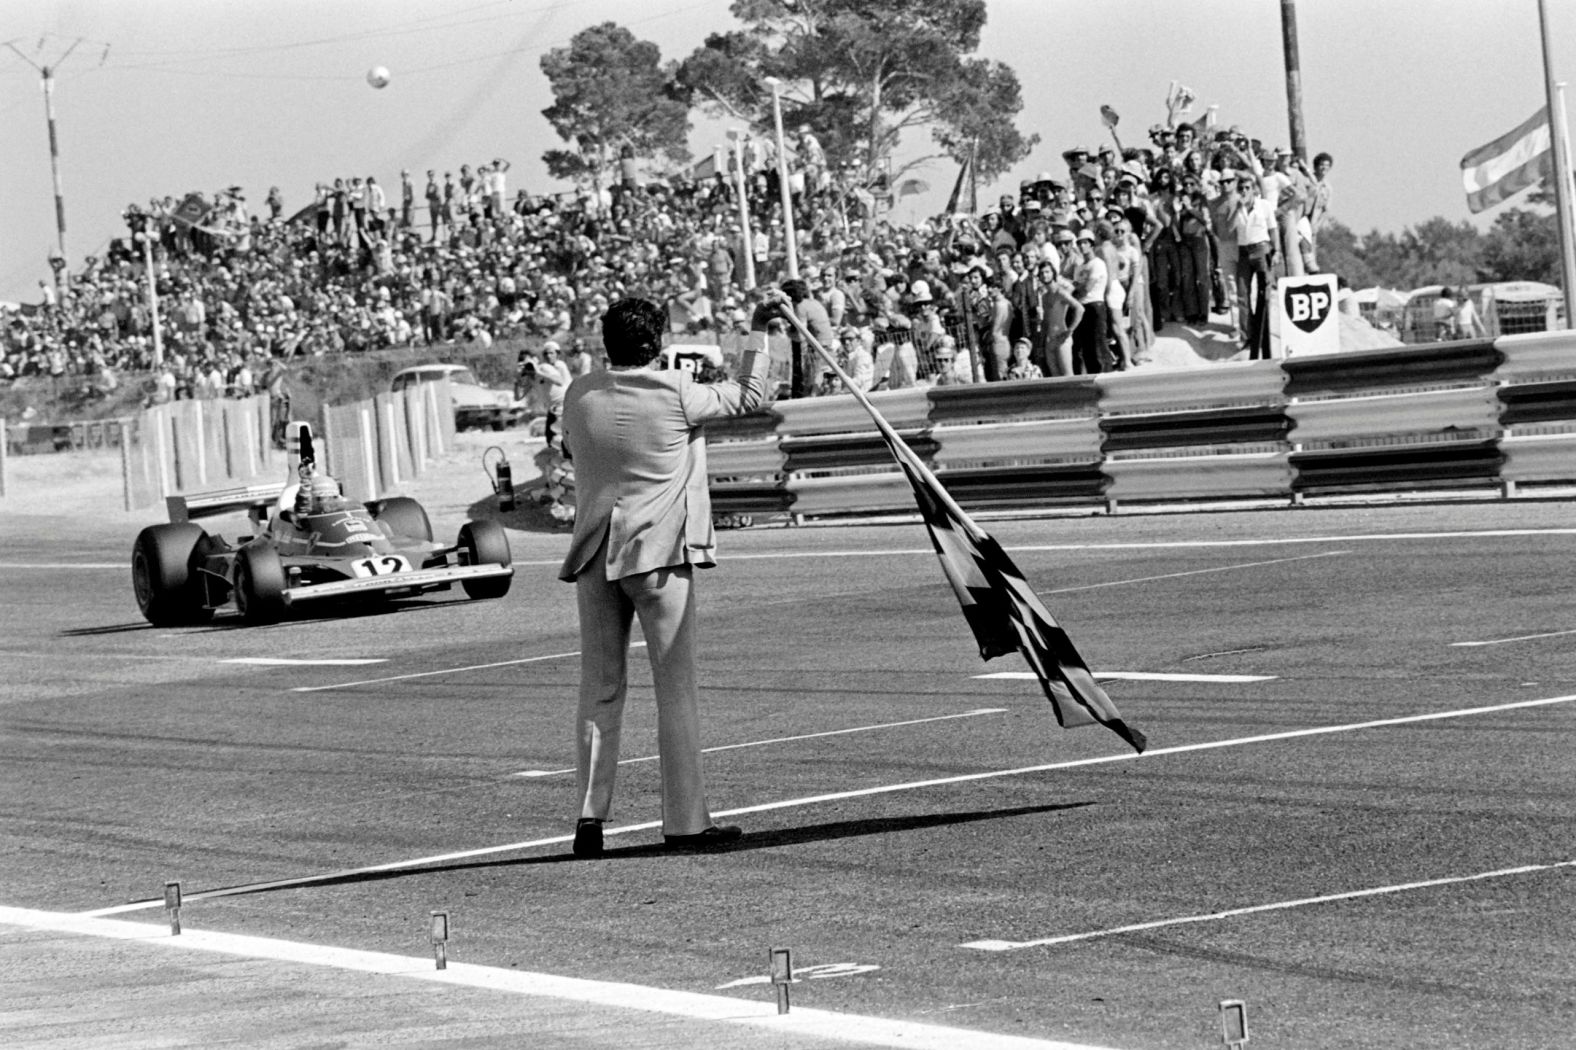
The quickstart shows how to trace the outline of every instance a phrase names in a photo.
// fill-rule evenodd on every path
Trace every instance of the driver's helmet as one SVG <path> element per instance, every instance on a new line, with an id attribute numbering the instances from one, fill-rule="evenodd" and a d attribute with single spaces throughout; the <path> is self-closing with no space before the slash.
<path id="1" fill-rule="evenodd" d="M 339 483 L 329 475 L 315 475 L 302 483 L 297 493 L 295 510 L 298 515 L 326 513 L 344 509 L 348 504 L 340 492 Z"/>

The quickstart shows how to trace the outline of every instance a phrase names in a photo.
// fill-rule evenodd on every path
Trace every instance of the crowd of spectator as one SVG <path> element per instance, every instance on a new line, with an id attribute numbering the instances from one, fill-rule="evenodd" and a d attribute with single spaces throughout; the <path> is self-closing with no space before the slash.
<path id="1" fill-rule="evenodd" d="M 792 275 L 772 139 L 747 138 L 738 145 L 747 191 L 741 208 L 736 169 L 645 180 L 630 156 L 606 190 L 544 195 L 507 191 L 507 160 L 401 176 L 388 192 L 371 176 L 340 176 L 318 184 L 313 199 L 291 214 L 276 187 L 252 211 L 241 187 L 127 208 L 127 234 L 80 269 L 41 283 L 40 301 L 4 319 L 0 382 L 33 374 L 102 394 L 133 376 L 152 399 L 246 394 L 261 389 L 271 361 L 408 346 L 483 345 L 521 335 L 563 344 L 591 336 L 611 300 L 636 293 L 668 302 L 676 332 L 693 341 L 722 341 L 746 328 L 752 288 L 781 283 L 809 328 L 865 388 L 1095 373 L 1145 365 L 1158 329 L 1220 318 L 1253 357 L 1267 356 L 1266 286 L 1275 274 L 1316 270 L 1318 232 L 1329 211 L 1329 155 L 1316 156 L 1313 167 L 1231 129 L 1181 124 L 1152 127 L 1146 148 L 1076 147 L 1063 152 L 1064 170 L 1025 181 L 994 208 L 899 226 L 881 216 L 892 200 L 833 171 L 808 130 L 793 136 L 788 160 L 797 275 Z M 812 396 L 837 387 L 796 335 L 786 396 Z M 163 367 L 155 368 L 154 328 L 145 267 L 154 271 Z"/>

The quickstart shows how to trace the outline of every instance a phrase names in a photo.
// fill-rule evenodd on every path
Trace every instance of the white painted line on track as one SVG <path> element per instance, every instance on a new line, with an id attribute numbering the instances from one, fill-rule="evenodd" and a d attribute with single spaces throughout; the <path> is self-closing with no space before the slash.
<path id="1" fill-rule="evenodd" d="M 430 957 L 413 957 L 270 938 L 206 931 L 185 925 L 180 936 L 171 936 L 164 926 L 0 906 L 0 925 L 145 944 L 156 949 L 214 954 L 336 969 L 342 971 L 474 989 L 527 998 L 548 999 L 781 1033 L 784 1038 L 834 1040 L 871 1046 L 950 1050 L 1100 1050 L 1107 1048 L 799 1007 L 788 1014 L 778 1014 L 775 999 L 749 999 L 498 968 L 451 961 L 439 971 Z"/>
<path id="2" fill-rule="evenodd" d="M 1023 545 L 1003 546 L 1008 553 L 1044 552 L 1154 550 L 1224 548 L 1299 544 L 1342 543 L 1471 538 L 1508 538 L 1576 536 L 1576 528 L 1550 528 L 1546 529 L 1467 530 L 1434 532 L 1410 532 L 1262 538 L 1258 539 Z M 801 558 L 862 558 L 888 556 L 935 556 L 934 547 L 925 546 L 908 548 L 759 552 L 729 552 L 728 560 L 771 560 Z M 561 567 L 561 560 L 515 561 L 515 566 Z"/>
<path id="3" fill-rule="evenodd" d="M 264 666 L 360 666 L 378 664 L 388 662 L 386 658 L 284 658 L 262 657 L 223 658 L 222 663 Z"/>
<path id="4" fill-rule="evenodd" d="M 1115 671 L 1097 671 L 1092 673 L 1096 679 L 1109 680 L 1188 682 L 1221 683 L 1249 683 L 1276 680 L 1276 675 L 1172 673 Z M 1037 680 L 1037 676 L 1031 671 L 1011 671 L 977 675 L 977 679 Z"/>
<path id="5" fill-rule="evenodd" d="M 1423 889 L 1547 871 L 1576 866 L 1576 859 L 1552 863 L 1528 865 L 1460 876 L 1453 876 L 1232 909 L 1211 913 L 1159 920 L 1102 930 L 1023 941 L 985 940 L 964 943 L 959 947 L 996 952 L 1076 942 L 1179 925 L 1216 921 L 1239 916 L 1398 893 Z"/>
<path id="6" fill-rule="evenodd" d="M 533 663 L 579 656 L 581 651 L 577 650 L 517 659 L 411 673 L 321 686 L 295 687 L 290 691 L 306 693 L 334 690 L 478 670 Z M 643 641 L 630 642 L 632 648 L 645 647 L 647 643 Z"/>
<path id="7" fill-rule="evenodd" d="M 1141 753 L 1131 751 L 1032 766 L 957 775 L 811 796 L 716 811 L 714 817 L 736 816 L 870 796 L 1067 769 L 1157 758 L 1163 756 L 1385 727 L 1405 725 L 1576 702 L 1576 693 L 1560 696 L 1329 726 L 1324 726 L 1145 750 Z M 573 842 L 573 834 L 493 846 L 267 882 L 183 894 L 183 901 L 189 901 L 299 886 L 368 874 L 381 873 Z M 81 913 L 88 916 L 103 916 L 163 907 L 162 897 Z M 635 833 L 661 827 L 661 820 L 604 828 L 604 836 Z"/>
<path id="8" fill-rule="evenodd" d="M 104 563 L 79 562 L 43 563 L 0 562 L 0 570 L 125 570 L 129 572 L 130 564 L 129 560 L 124 562 Z"/>
<path id="9" fill-rule="evenodd" d="M 1281 564 L 1344 555 L 1352 552 L 1344 550 L 1262 561 L 1216 566 L 1209 568 L 1065 587 L 1045 590 L 1044 594 L 1062 594 L 1108 587 L 1179 578 Z"/>
<path id="10" fill-rule="evenodd" d="M 1482 641 L 1466 641 L 1450 643 L 1451 647 L 1477 647 L 1512 643 L 1516 642 L 1566 636 L 1576 634 L 1576 629 L 1548 632 Z"/>
<path id="11" fill-rule="evenodd" d="M 852 734 L 995 714 L 1006 713 L 1007 709 L 995 708 L 983 708 L 954 714 L 791 736 L 704 748 L 702 753 L 709 753 L 835 736 Z M 511 774 L 518 777 L 537 778 L 576 772 L 575 767 L 552 770 L 528 770 Z M 654 755 L 621 760 L 618 765 L 658 761 L 660 756 Z"/>

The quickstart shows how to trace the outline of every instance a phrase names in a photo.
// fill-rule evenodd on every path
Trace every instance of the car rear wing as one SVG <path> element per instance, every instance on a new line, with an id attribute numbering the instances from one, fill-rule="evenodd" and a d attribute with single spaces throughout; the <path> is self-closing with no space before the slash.
<path id="1" fill-rule="evenodd" d="M 166 497 L 169 520 L 175 523 L 246 510 L 253 516 L 259 513 L 266 516 L 267 510 L 275 504 L 287 486 L 283 482 L 240 487 L 190 495 L 174 495 Z"/>

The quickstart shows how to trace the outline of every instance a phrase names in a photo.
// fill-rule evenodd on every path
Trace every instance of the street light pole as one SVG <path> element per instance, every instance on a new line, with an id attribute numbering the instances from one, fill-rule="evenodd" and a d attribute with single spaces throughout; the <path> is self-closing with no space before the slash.
<path id="1" fill-rule="evenodd" d="M 82 41 L 79 37 L 52 66 L 40 66 L 9 42 L 5 45 L 40 73 L 45 104 L 56 217 L 58 245 L 61 258 L 66 258 L 65 237 L 66 230 L 59 162 L 58 140 L 53 102 L 54 73 L 66 60 Z"/>
<path id="2" fill-rule="evenodd" d="M 787 273 L 790 279 L 799 277 L 797 259 L 791 188 L 789 180 L 780 98 L 781 79 L 768 76 L 765 81 L 771 89 L 777 148 L 779 180 L 783 210 Z"/>

